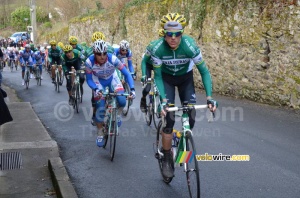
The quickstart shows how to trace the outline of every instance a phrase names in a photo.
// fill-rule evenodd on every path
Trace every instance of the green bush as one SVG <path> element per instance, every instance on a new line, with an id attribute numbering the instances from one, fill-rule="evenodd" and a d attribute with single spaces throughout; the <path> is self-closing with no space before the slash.
<path id="1" fill-rule="evenodd" d="M 50 22 L 45 22 L 43 25 L 44 28 L 52 28 L 52 23 Z"/>

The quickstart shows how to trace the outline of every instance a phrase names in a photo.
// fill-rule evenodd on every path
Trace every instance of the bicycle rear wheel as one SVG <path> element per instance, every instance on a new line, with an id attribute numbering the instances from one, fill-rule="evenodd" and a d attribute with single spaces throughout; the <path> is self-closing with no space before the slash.
<path id="1" fill-rule="evenodd" d="M 191 151 L 194 153 L 193 160 L 192 159 L 191 163 L 184 163 L 184 166 L 186 174 L 187 183 L 190 197 L 195 197 L 200 198 L 200 176 L 199 171 L 198 162 L 196 159 L 196 154 L 197 154 L 193 139 L 193 138 L 190 132 L 187 132 L 186 137 L 186 149 L 187 151 Z"/>
<path id="2" fill-rule="evenodd" d="M 155 143 L 156 145 L 155 150 L 156 148 L 155 157 L 157 158 L 159 166 L 160 171 L 164 182 L 168 184 L 169 183 L 172 181 L 173 177 L 165 177 L 162 172 L 162 163 L 163 157 L 160 153 L 162 150 L 162 138 L 161 134 L 162 128 L 162 121 L 159 121 L 158 126 L 156 139 L 156 143 Z"/>
<path id="3" fill-rule="evenodd" d="M 126 104 L 122 112 L 123 115 L 126 116 L 127 116 L 127 115 L 129 111 L 129 109 L 132 103 L 132 99 L 129 99 L 127 95 L 126 102 Z M 122 86 L 124 86 L 125 92 L 125 93 L 130 94 L 130 88 L 128 84 L 126 83 Z"/>
<path id="4" fill-rule="evenodd" d="M 110 150 L 111 160 L 112 162 L 114 158 L 116 145 L 117 131 L 118 130 L 117 127 L 116 113 L 117 112 L 113 113 L 112 123 L 111 125 L 111 129 L 109 134 L 110 140 Z M 115 109 L 114 111 L 116 111 Z"/>

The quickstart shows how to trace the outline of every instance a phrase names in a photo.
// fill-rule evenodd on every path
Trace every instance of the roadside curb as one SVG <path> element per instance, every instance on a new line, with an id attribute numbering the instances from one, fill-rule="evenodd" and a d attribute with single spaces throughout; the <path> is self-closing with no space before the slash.
<path id="1" fill-rule="evenodd" d="M 73 186 L 70 181 L 69 177 L 60 157 L 53 157 L 55 158 L 50 158 L 48 161 L 48 166 L 50 173 L 53 185 L 56 192 L 56 194 L 58 198 L 76 198 L 78 197 Z"/>

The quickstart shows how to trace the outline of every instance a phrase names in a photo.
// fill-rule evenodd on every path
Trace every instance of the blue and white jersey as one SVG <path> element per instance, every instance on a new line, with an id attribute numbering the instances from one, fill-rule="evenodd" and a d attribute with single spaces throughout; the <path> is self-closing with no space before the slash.
<path id="1" fill-rule="evenodd" d="M 120 71 L 124 66 L 124 65 L 115 55 L 108 53 L 107 56 L 107 60 L 103 65 L 99 65 L 96 61 L 94 55 L 92 55 L 87 59 L 85 63 L 86 65 L 86 73 L 95 75 L 99 80 L 102 79 L 109 79 L 113 74 L 116 68 L 118 68 Z"/>
<path id="2" fill-rule="evenodd" d="M 44 54 L 39 51 L 36 51 L 33 56 L 35 60 L 35 64 L 40 65 L 42 65 L 43 61 L 45 57 L 45 52 Z"/>
<path id="3" fill-rule="evenodd" d="M 133 66 L 132 63 L 132 53 L 130 49 L 128 49 L 126 54 L 125 55 L 121 55 L 120 50 L 120 48 L 114 48 L 115 55 L 124 63 L 123 59 L 124 61 L 125 57 L 126 59 L 127 57 L 128 67 L 130 71 L 130 72 L 134 72 Z"/>
<path id="4" fill-rule="evenodd" d="M 119 69 L 123 74 L 126 78 L 130 87 L 130 88 L 134 88 L 134 85 L 133 80 L 130 74 L 125 67 L 125 65 L 114 55 L 110 53 L 107 53 L 107 59 L 105 63 L 101 65 L 99 65 L 96 61 L 94 54 L 93 54 L 87 58 L 85 63 L 86 69 L 85 73 L 86 71 L 87 82 L 88 84 L 93 90 L 97 88 L 95 81 L 93 80 L 93 76 L 97 77 L 100 83 L 106 81 L 111 81 L 115 72 L 116 69 Z"/>
<path id="5" fill-rule="evenodd" d="M 24 50 L 21 50 L 20 53 L 20 63 L 29 62 L 29 64 L 32 64 L 34 61 L 34 57 L 33 59 L 34 53 L 32 50 L 28 51 L 27 52 L 25 48 Z"/>

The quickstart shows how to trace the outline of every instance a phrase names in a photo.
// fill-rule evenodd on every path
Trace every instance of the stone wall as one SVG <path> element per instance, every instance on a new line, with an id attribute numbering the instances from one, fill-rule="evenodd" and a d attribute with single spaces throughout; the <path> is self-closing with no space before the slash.
<path id="1" fill-rule="evenodd" d="M 119 12 L 108 11 L 104 14 L 81 21 L 77 20 L 69 24 L 69 35 L 74 35 L 83 41 L 90 42 L 92 33 L 97 30 L 101 31 L 107 36 L 106 40 L 111 43 L 119 43 L 123 38 L 130 42 L 133 53 L 133 63 L 138 66 L 139 73 L 141 58 L 145 48 L 150 41 L 158 38 L 159 20 L 167 11 L 184 13 L 189 22 L 184 32 L 194 37 L 198 42 L 212 75 L 214 86 L 214 91 L 221 94 L 242 97 L 256 101 L 277 105 L 285 105 L 300 109 L 300 59 L 299 55 L 300 37 L 300 5 L 298 1 L 279 0 L 275 1 L 253 0 L 234 0 L 230 1 L 220 0 L 172 0 L 156 1 L 152 0 L 147 3 L 132 3 Z M 197 75 L 196 80 L 197 87 L 202 87 L 201 78 Z"/>

